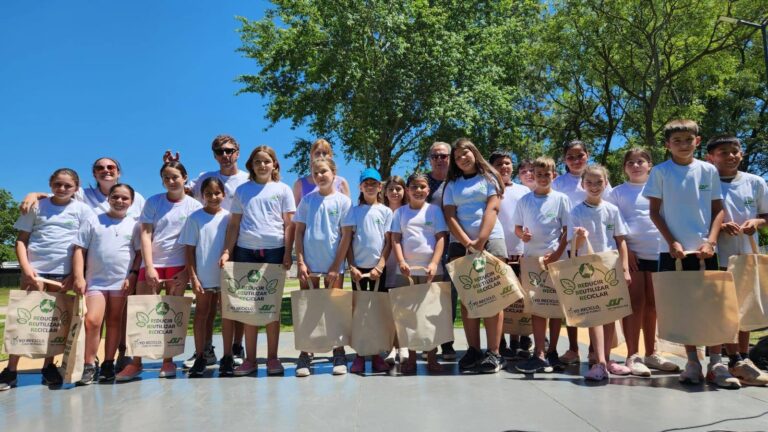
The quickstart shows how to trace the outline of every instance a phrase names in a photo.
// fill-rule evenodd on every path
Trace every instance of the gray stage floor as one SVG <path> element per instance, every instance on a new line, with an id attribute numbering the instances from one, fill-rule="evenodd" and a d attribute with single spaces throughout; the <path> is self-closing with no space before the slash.
<path id="1" fill-rule="evenodd" d="M 40 374 L 21 374 L 19 387 L 0 394 L 0 431 L 95 430 L 119 431 L 190 430 L 218 431 L 251 430 L 278 431 L 313 430 L 351 431 L 481 431 L 694 431 L 717 430 L 768 431 L 768 388 L 744 388 L 736 391 L 720 390 L 707 386 L 687 387 L 678 384 L 677 374 L 658 374 L 651 378 L 611 378 L 608 384 L 587 384 L 580 376 L 587 364 L 560 374 L 538 374 L 533 378 L 505 371 L 495 375 L 459 375 L 456 363 L 446 363 L 446 374 L 439 376 L 426 375 L 425 365 L 420 362 L 417 377 L 378 374 L 331 376 L 331 364 L 322 355 L 316 358 L 312 377 L 300 379 L 293 377 L 295 356 L 292 333 L 283 333 L 280 350 L 286 369 L 286 377 L 267 377 L 263 365 L 256 377 L 217 379 L 217 368 L 209 368 L 206 378 L 188 379 L 180 371 L 176 379 L 157 379 L 158 363 L 149 363 L 141 379 L 131 383 L 82 387 L 67 386 L 55 391 L 39 385 Z M 457 346 L 460 356 L 466 345 L 462 330 L 456 330 Z M 187 342 L 188 356 L 193 343 L 190 337 Z M 260 353 L 265 341 L 260 334 Z"/>

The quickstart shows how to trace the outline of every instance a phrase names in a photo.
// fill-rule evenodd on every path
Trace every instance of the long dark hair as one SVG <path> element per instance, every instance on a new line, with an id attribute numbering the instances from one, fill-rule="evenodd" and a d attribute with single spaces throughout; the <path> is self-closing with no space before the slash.
<path id="1" fill-rule="evenodd" d="M 486 178 L 489 182 L 493 183 L 498 195 L 502 198 L 504 190 L 503 188 L 504 182 L 500 175 L 485 159 L 474 144 L 468 138 L 459 138 L 453 144 L 450 155 L 450 163 L 446 181 L 454 181 L 463 175 L 463 173 L 456 163 L 455 158 L 455 153 L 460 150 L 469 150 L 473 153 L 476 168 L 479 174 Z"/>

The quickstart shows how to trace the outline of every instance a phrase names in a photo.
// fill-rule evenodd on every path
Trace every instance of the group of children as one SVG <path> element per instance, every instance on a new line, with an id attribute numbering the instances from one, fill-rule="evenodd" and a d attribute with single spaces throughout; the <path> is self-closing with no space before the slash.
<path id="1" fill-rule="evenodd" d="M 359 177 L 360 193 L 356 207 L 345 193 L 347 182 L 339 177 L 329 143 L 319 139 L 310 150 L 310 179 L 300 179 L 293 189 L 280 181 L 280 164 L 273 149 L 267 146 L 255 147 L 246 163 L 248 178 L 212 176 L 194 182 L 197 200 L 186 194 L 187 171 L 178 160 L 166 161 L 159 172 L 167 192 L 149 198 L 139 213 L 131 213 L 140 197 L 130 186 L 117 182 L 120 167 L 114 159 L 102 158 L 94 162 L 94 176 L 111 171 L 111 182 L 99 183 L 100 200 L 90 205 L 82 197 L 76 172 L 66 169 L 57 170 L 50 179 L 51 195 L 46 194 L 15 224 L 19 232 L 17 250 L 22 271 L 22 289 L 46 289 L 38 278 L 54 279 L 87 298 L 85 366 L 81 383 L 133 380 L 143 371 L 139 357 L 116 369 L 115 354 L 124 343 L 126 295 L 158 293 L 164 287 L 168 295 L 182 295 L 189 282 L 196 297 L 195 352 L 189 375 L 199 377 L 210 363 L 212 325 L 220 298 L 220 270 L 227 261 L 278 264 L 290 269 L 295 254 L 301 288 L 341 288 L 344 272 L 349 271 L 354 290 L 386 290 L 408 284 L 447 280 L 443 264 L 480 249 L 508 262 L 518 274 L 520 257 L 541 257 L 545 265 L 585 252 L 585 238 L 596 252 L 618 250 L 634 313 L 621 321 L 629 353 L 624 363 L 609 360 L 615 336 L 615 324 L 590 328 L 589 370 L 585 379 L 601 381 L 612 375 L 650 376 L 650 369 L 674 371 L 679 367 L 655 351 L 656 318 L 651 272 L 675 270 L 675 259 L 682 259 L 684 268 L 698 270 L 699 258 L 711 269 L 725 268 L 729 256 L 750 251 L 746 238 L 766 223 L 768 215 L 768 188 L 762 178 L 737 170 L 742 157 L 740 141 L 732 136 L 717 136 L 707 143 L 708 164 L 693 157 L 701 139 L 695 121 L 677 120 L 666 124 L 663 138 L 672 158 L 654 167 L 648 151 L 637 148 L 626 151 L 623 166 L 628 182 L 611 189 L 606 168 L 589 164 L 588 147 L 576 140 L 563 149 L 568 172 L 557 177 L 555 161 L 545 157 L 519 163 L 519 184 L 513 183 L 512 156 L 500 151 L 486 160 L 471 141 L 459 138 L 451 147 L 448 175 L 442 190 L 442 205 L 429 204 L 430 177 L 420 173 L 383 180 L 377 171 L 368 167 Z M 460 371 L 497 373 L 509 359 L 518 357 L 523 335 L 512 335 L 508 345 L 503 334 L 503 313 L 483 318 L 488 347 L 482 352 L 479 319 L 469 318 L 463 304 L 460 311 L 469 347 L 459 362 Z M 569 329 L 569 350 L 560 357 L 556 350 L 562 321 L 532 315 L 534 353 L 514 366 L 523 373 L 551 372 L 580 362 L 576 329 Z M 726 344 L 727 364 L 721 357 L 722 347 L 711 347 L 707 381 L 721 387 L 768 384 L 768 376 L 747 359 L 748 334 L 741 333 L 738 344 Z M 239 344 L 235 322 L 223 319 L 222 330 L 225 348 L 219 371 L 220 376 L 249 375 L 257 371 L 256 351 L 257 327 L 245 325 L 245 360 L 237 366 L 230 348 Z M 373 371 L 386 371 L 399 360 L 403 375 L 416 372 L 416 353 L 396 343 L 390 352 L 372 358 Z M 267 374 L 283 374 L 284 368 L 277 354 L 280 322 L 267 324 Z M 689 359 L 679 380 L 696 384 L 704 378 L 695 347 L 686 347 Z M 0 374 L 0 391 L 15 386 L 18 356 L 11 356 L 8 367 Z M 301 352 L 296 364 L 296 377 L 310 376 L 313 353 Z M 348 373 L 344 346 L 333 349 L 333 374 Z M 48 358 L 42 373 L 46 384 L 61 384 L 61 377 Z M 213 150 L 225 156 L 238 151 L 237 142 L 214 143 Z M 428 372 L 441 372 L 436 348 L 426 353 Z M 105 358 L 99 367 L 96 357 L 103 322 L 106 326 Z M 171 359 L 164 359 L 159 377 L 176 376 L 176 366 Z M 365 371 L 365 357 L 356 356 L 350 368 L 354 374 Z M 641 329 L 644 335 L 645 357 L 638 352 Z"/>

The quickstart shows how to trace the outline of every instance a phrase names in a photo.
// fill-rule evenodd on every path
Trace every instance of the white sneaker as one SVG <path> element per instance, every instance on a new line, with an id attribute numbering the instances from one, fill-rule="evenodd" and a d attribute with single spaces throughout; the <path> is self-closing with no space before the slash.
<path id="1" fill-rule="evenodd" d="M 739 380 L 742 385 L 760 386 L 768 386 L 768 373 L 764 372 L 758 368 L 756 366 L 751 360 L 748 359 L 737 362 L 730 370 L 732 375 L 739 379 Z"/>
<path id="2" fill-rule="evenodd" d="M 686 364 L 684 371 L 680 374 L 679 379 L 680 383 L 699 385 L 703 379 L 702 367 L 700 363 L 696 362 L 688 361 Z"/>
<path id="3" fill-rule="evenodd" d="M 295 377 L 308 377 L 311 373 L 310 368 L 311 364 L 311 361 L 308 355 L 303 352 L 298 359 L 296 364 Z"/>
<path id="4" fill-rule="evenodd" d="M 385 362 L 391 366 L 395 365 L 396 362 L 397 350 L 396 348 L 393 348 L 386 356 L 384 359 Z"/>
<path id="5" fill-rule="evenodd" d="M 186 369 L 190 369 L 194 365 L 196 358 L 196 354 L 194 353 L 193 352 L 192 356 L 183 362 L 183 368 Z"/>
<path id="6" fill-rule="evenodd" d="M 405 362 L 409 359 L 409 352 L 408 348 L 400 348 L 399 347 L 398 352 L 399 361 L 401 364 Z"/>
<path id="7" fill-rule="evenodd" d="M 644 356 L 644 364 L 649 368 L 667 372 L 676 372 L 680 370 L 679 366 L 671 361 L 663 357 L 657 353 L 654 353 L 650 356 Z"/>
<path id="8" fill-rule="evenodd" d="M 627 359 L 625 363 L 630 370 L 631 375 L 635 376 L 646 377 L 650 377 L 651 373 L 650 369 L 643 363 L 643 361 L 638 354 L 634 354 Z"/>
<path id="9" fill-rule="evenodd" d="M 742 388 L 738 378 L 734 377 L 730 372 L 726 364 L 720 363 L 713 364 L 709 362 L 708 366 L 707 379 L 708 382 L 717 386 L 717 387 L 729 389 L 737 389 Z"/>

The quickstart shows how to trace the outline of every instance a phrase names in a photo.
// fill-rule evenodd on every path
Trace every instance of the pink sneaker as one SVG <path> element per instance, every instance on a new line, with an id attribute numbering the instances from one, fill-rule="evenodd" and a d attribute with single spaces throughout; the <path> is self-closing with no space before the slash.
<path id="1" fill-rule="evenodd" d="M 374 372 L 386 372 L 390 370 L 390 366 L 380 355 L 376 355 L 372 357 L 372 367 Z"/>
<path id="2" fill-rule="evenodd" d="M 130 363 L 124 367 L 115 377 L 116 381 L 121 382 L 125 382 L 133 380 L 139 377 L 143 370 L 142 368 L 137 366 L 133 363 Z"/>
<path id="3" fill-rule="evenodd" d="M 177 369 L 175 363 L 171 362 L 163 362 L 162 366 L 159 373 L 159 378 L 175 378 Z"/>
<path id="4" fill-rule="evenodd" d="M 276 375 L 284 375 L 284 367 L 281 362 L 277 357 L 272 359 L 268 359 L 266 363 L 267 373 L 269 376 Z"/>
<path id="5" fill-rule="evenodd" d="M 585 379 L 591 381 L 600 381 L 604 380 L 608 378 L 608 373 L 605 366 L 600 363 L 593 365 L 590 369 L 584 376 Z"/>
<path id="6" fill-rule="evenodd" d="M 246 376 L 251 374 L 257 371 L 257 364 L 249 360 L 245 360 L 243 363 L 234 370 L 234 376 Z"/>
<path id="7" fill-rule="evenodd" d="M 623 364 L 618 363 L 614 361 L 609 361 L 607 369 L 610 374 L 622 376 L 631 375 L 631 369 Z"/>
<path id="8" fill-rule="evenodd" d="M 361 373 L 365 372 L 365 357 L 359 356 L 359 355 L 355 357 L 353 361 L 350 369 L 351 373 Z"/>

